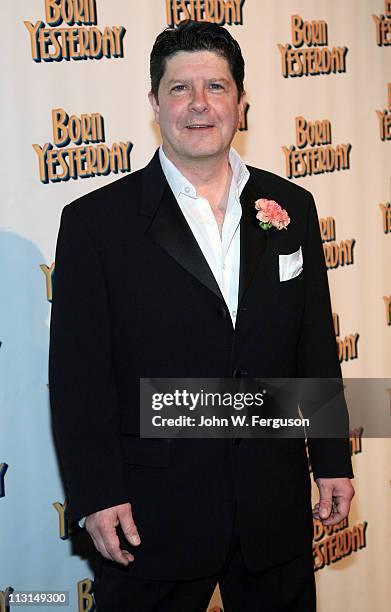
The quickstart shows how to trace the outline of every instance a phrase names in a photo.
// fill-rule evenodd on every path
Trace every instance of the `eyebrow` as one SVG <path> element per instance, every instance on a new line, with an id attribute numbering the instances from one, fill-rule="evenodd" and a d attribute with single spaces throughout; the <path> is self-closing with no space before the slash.
<path id="1" fill-rule="evenodd" d="M 167 83 L 167 85 L 171 85 L 175 83 L 190 83 L 192 79 L 185 79 L 177 78 L 175 79 L 170 79 Z M 228 79 L 222 77 L 220 78 L 209 78 L 205 80 L 208 82 L 223 82 L 228 84 L 229 83 Z"/>

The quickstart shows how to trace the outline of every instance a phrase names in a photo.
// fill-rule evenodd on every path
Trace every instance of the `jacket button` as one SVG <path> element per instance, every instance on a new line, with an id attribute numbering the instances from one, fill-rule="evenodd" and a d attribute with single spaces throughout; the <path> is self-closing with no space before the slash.
<path id="1" fill-rule="evenodd" d="M 241 444 L 242 440 L 241 438 L 236 438 L 233 440 L 233 444 L 236 446 L 239 446 Z"/>
<path id="2" fill-rule="evenodd" d="M 244 370 L 242 370 L 238 368 L 236 368 L 235 370 L 234 368 L 233 375 L 232 373 L 233 378 L 240 378 L 244 377 L 248 375 L 248 372 Z"/>
<path id="3" fill-rule="evenodd" d="M 226 318 L 227 314 L 226 308 L 222 306 L 220 306 L 217 310 L 217 312 L 218 316 L 222 318 Z"/>

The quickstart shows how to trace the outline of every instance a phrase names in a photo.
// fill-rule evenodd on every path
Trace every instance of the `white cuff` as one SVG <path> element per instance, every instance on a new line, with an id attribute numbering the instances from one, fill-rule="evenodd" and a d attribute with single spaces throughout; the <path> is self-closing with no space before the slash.
<path id="1" fill-rule="evenodd" d="M 86 519 L 88 517 L 82 517 L 78 522 L 78 523 L 80 527 L 80 528 L 84 528 L 85 527 Z"/>

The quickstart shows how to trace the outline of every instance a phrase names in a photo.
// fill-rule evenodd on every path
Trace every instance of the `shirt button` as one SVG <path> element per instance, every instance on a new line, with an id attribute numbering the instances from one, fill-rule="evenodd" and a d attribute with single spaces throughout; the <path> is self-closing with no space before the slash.
<path id="1" fill-rule="evenodd" d="M 235 317 L 236 317 L 237 313 L 235 310 L 233 311 L 232 312 L 232 316 Z"/>
<path id="2" fill-rule="evenodd" d="M 186 186 L 185 188 L 185 192 L 188 193 L 190 192 L 190 190 L 189 186 Z"/>
<path id="3" fill-rule="evenodd" d="M 224 262 L 222 265 L 222 269 L 225 270 L 226 269 L 226 265 Z"/>

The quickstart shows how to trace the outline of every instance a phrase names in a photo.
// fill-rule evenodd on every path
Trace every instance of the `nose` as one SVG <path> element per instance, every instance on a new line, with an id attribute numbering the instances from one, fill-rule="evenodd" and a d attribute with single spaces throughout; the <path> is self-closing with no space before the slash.
<path id="1" fill-rule="evenodd" d="M 209 108 L 209 104 L 205 90 L 203 86 L 193 87 L 191 99 L 189 103 L 189 110 L 199 113 L 206 112 Z"/>

